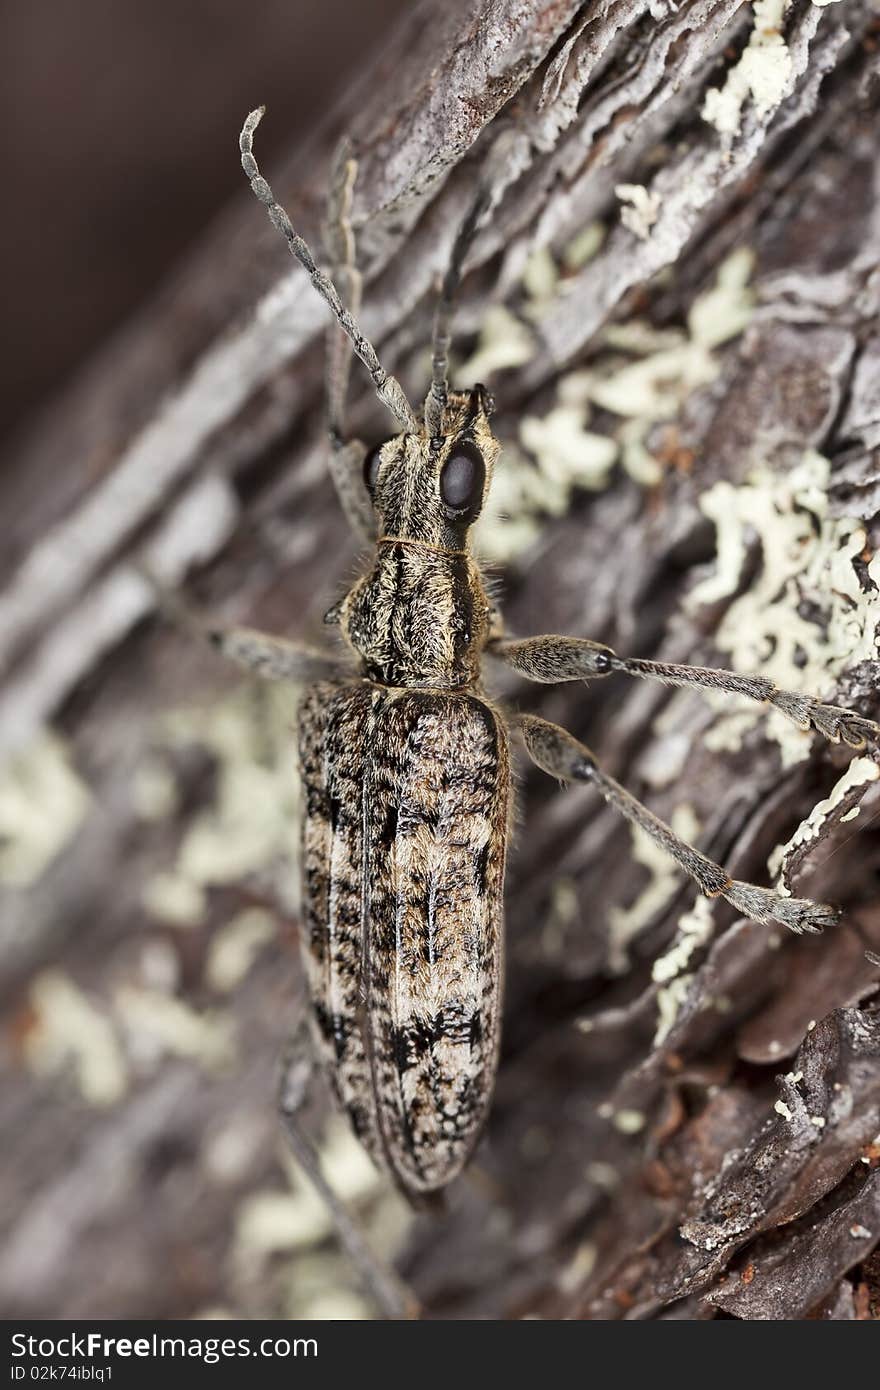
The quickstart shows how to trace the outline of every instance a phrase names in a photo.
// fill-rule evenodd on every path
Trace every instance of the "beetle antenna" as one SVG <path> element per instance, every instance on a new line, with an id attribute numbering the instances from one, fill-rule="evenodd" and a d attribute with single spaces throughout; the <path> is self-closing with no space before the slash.
<path id="1" fill-rule="evenodd" d="M 472 203 L 456 234 L 435 312 L 432 342 L 432 382 L 425 406 L 426 429 L 432 435 L 440 432 L 449 389 L 448 373 L 452 318 L 455 300 L 462 277 L 464 262 L 482 217 L 492 201 L 493 189 L 488 179 L 482 182 Z"/>
<path id="2" fill-rule="evenodd" d="M 244 123 L 239 140 L 242 167 L 255 195 L 266 207 L 271 221 L 285 238 L 291 252 L 306 270 L 314 287 L 329 306 L 340 326 L 350 339 L 355 352 L 370 373 L 377 396 L 390 411 L 404 430 L 418 432 L 418 423 L 399 382 L 383 369 L 373 346 L 364 335 L 353 316 L 343 305 L 336 287 L 327 275 L 318 268 L 308 244 L 295 230 L 286 211 L 276 200 L 269 184 L 261 174 L 253 152 L 253 135 L 265 111 L 264 105 L 251 112 Z"/>

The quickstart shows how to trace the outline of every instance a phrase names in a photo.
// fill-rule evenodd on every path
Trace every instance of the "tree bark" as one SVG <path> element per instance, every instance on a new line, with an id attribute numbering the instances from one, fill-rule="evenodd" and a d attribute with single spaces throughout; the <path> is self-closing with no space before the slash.
<path id="1" fill-rule="evenodd" d="M 0 476 L 7 543 L 0 561 L 0 741 L 6 753 L 0 931 L 9 1074 L 1 1107 L 7 1146 L 0 1287 L 7 1316 L 344 1316 L 370 1307 L 323 1214 L 285 1168 L 272 1110 L 273 1064 L 302 992 L 295 943 L 292 713 L 280 697 L 241 688 L 210 654 L 158 616 L 142 563 L 212 617 L 312 640 L 359 559 L 328 484 L 320 410 L 324 308 L 243 186 L 241 199 L 149 311 L 83 373 Z M 877 13 L 867 1 L 612 1 L 452 0 L 418 6 L 309 146 L 266 175 L 306 236 L 316 242 L 332 145 L 347 130 L 360 163 L 354 206 L 367 332 L 415 402 L 423 394 L 435 287 L 482 166 L 501 135 L 507 160 L 495 207 L 469 258 L 455 346 L 491 367 L 505 456 L 497 484 L 509 517 L 483 531 L 510 632 L 586 635 L 632 655 L 740 668 L 748 660 L 820 682 L 814 694 L 880 719 L 877 654 L 880 401 Z M 487 1139 L 440 1214 L 412 1214 L 358 1158 L 318 1084 L 306 1115 L 341 1192 L 432 1317 L 876 1318 L 880 1299 L 880 1019 L 877 1011 L 880 845 L 876 762 L 777 725 L 658 685 L 530 688 L 493 672 L 490 686 L 507 706 L 544 713 L 589 743 L 606 768 L 737 877 L 769 883 L 768 857 L 794 891 L 844 905 L 841 924 L 816 941 L 737 919 L 721 904 L 694 907 L 694 890 L 644 849 L 589 789 L 563 792 L 523 765 L 508 877 L 506 1039 Z M 353 425 L 362 438 L 381 439 L 388 426 L 356 371 Z"/>

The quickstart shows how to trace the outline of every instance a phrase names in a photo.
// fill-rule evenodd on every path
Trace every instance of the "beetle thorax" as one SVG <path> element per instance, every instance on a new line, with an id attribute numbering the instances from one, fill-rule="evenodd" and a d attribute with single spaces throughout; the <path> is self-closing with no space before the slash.
<path id="1" fill-rule="evenodd" d="M 357 583 L 342 604 L 339 617 L 343 635 L 361 658 L 365 676 L 387 686 L 457 689 L 473 685 L 478 678 L 480 654 L 488 634 L 490 607 L 475 560 L 465 551 L 451 552 L 406 539 L 381 540 L 371 572 Z"/>

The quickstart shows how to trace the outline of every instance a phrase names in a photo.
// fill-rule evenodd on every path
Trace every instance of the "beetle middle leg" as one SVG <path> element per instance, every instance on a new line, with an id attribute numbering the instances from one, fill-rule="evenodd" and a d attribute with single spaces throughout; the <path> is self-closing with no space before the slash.
<path id="1" fill-rule="evenodd" d="M 868 743 L 880 745 L 880 725 L 854 711 L 820 702 L 802 693 L 782 690 L 766 677 L 740 674 L 719 669 L 688 666 L 636 658 L 621 658 L 609 647 L 584 639 L 547 635 L 521 639 L 500 639 L 490 644 L 489 652 L 529 679 L 543 683 L 597 679 L 617 672 L 655 679 L 670 685 L 699 687 L 739 695 L 775 707 L 803 730 L 814 729 L 833 742 L 843 741 L 854 749 L 864 748 Z"/>
<path id="2" fill-rule="evenodd" d="M 204 631 L 204 636 L 227 659 L 266 680 L 283 682 L 304 683 L 345 675 L 340 659 L 332 653 L 244 627 Z"/>
<path id="3" fill-rule="evenodd" d="M 723 868 L 681 839 L 674 831 L 600 768 L 590 750 L 559 726 L 532 715 L 520 715 L 518 721 L 530 758 L 544 771 L 560 780 L 592 783 L 607 802 L 631 823 L 645 832 L 674 858 L 707 897 L 723 897 L 745 916 L 760 923 L 779 922 L 797 933 L 808 932 L 817 933 L 837 920 L 840 914 L 837 908 L 803 899 L 781 897 L 771 890 L 732 879 Z"/>
<path id="4" fill-rule="evenodd" d="M 288 683 L 307 683 L 320 680 L 338 678 L 350 674 L 339 654 L 265 633 L 248 627 L 219 628 L 208 623 L 198 611 L 166 586 L 147 567 L 141 567 L 141 573 L 154 592 L 160 613 L 171 623 L 200 641 L 211 645 L 225 658 L 247 671 L 267 680 Z"/>

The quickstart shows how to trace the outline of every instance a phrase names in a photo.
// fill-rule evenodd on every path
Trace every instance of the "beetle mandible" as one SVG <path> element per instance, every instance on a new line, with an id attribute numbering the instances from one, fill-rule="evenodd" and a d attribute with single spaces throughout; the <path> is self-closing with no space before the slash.
<path id="1" fill-rule="evenodd" d="M 449 389 L 448 360 L 452 307 L 467 250 L 492 197 L 488 184 L 481 186 L 455 241 L 435 315 L 431 385 L 419 416 L 356 323 L 361 291 L 349 214 L 356 163 L 343 151 L 333 181 L 326 232 L 336 283 L 321 271 L 259 171 L 251 146 L 262 108 L 249 114 L 240 137 L 241 162 L 252 188 L 336 318 L 329 338 L 327 388 L 332 477 L 344 512 L 357 533 L 375 547 L 369 569 L 325 618 L 338 626 L 353 663 L 244 628 L 212 634 L 222 653 L 267 678 L 307 682 L 299 716 L 299 753 L 305 796 L 302 948 L 316 1044 L 340 1101 L 367 1151 L 411 1198 L 445 1187 L 464 1167 L 486 1120 L 497 1066 L 502 985 L 502 888 L 512 804 L 508 731 L 515 725 L 533 762 L 560 781 L 589 781 L 616 810 L 662 845 L 707 896 L 722 896 L 748 918 L 779 922 L 796 932 L 816 932 L 837 919 L 837 909 L 738 881 L 685 842 L 599 767 L 589 750 L 563 729 L 531 714 L 508 718 L 485 696 L 480 665 L 485 652 L 536 682 L 589 681 L 617 672 L 738 694 L 776 707 L 801 727 L 857 748 L 880 739 L 880 726 L 857 713 L 779 689 L 765 677 L 620 657 L 606 645 L 567 636 L 506 637 L 467 540 L 485 502 L 500 449 L 490 425 L 492 400 L 482 385 L 460 392 Z M 344 436 L 344 414 L 352 349 L 369 371 L 377 396 L 394 417 L 398 432 L 373 450 Z"/>

